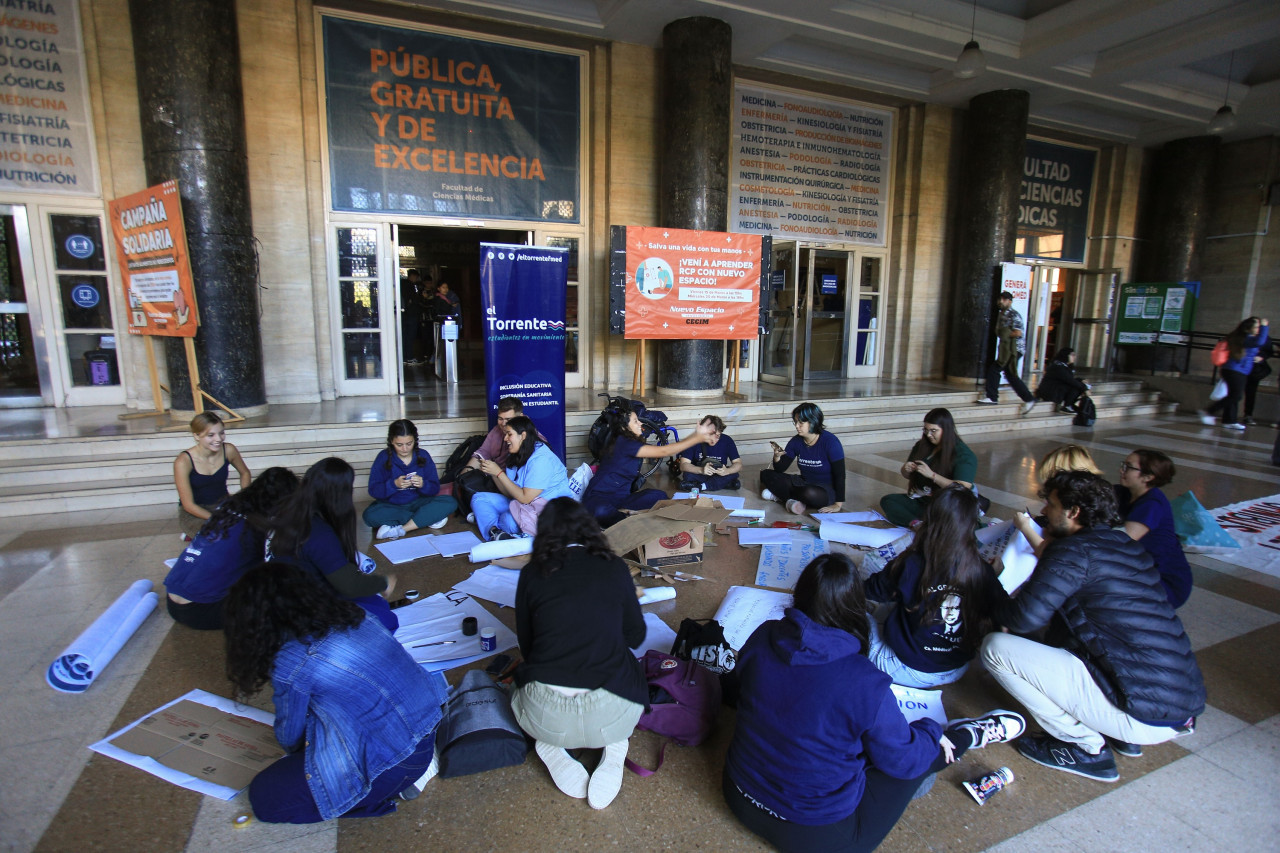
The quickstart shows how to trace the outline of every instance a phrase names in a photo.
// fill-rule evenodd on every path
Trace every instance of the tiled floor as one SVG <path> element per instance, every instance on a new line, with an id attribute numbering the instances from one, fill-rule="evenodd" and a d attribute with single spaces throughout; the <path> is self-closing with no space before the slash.
<path id="1" fill-rule="evenodd" d="M 174 626 L 162 609 L 150 617 L 86 694 L 58 694 L 43 684 L 44 667 L 133 579 L 163 579 L 163 560 L 179 552 L 176 524 L 168 507 L 0 520 L 0 835 L 3 849 L 142 851 L 229 850 L 350 851 L 368 849 L 507 850 L 760 850 L 764 847 L 735 823 L 720 799 L 718 779 L 734 716 L 725 710 L 714 738 L 698 748 L 671 748 L 662 771 L 648 780 L 628 775 L 617 802 L 601 813 L 557 793 L 536 757 L 517 767 L 478 776 L 430 783 L 422 797 L 388 817 L 311 827 L 233 826 L 232 819 L 247 809 L 242 799 L 227 804 L 180 789 L 87 750 L 85 745 L 195 686 L 226 695 L 221 638 Z M 882 849 L 896 851 L 1264 851 L 1280 847 L 1280 579 L 1195 556 L 1197 589 L 1181 613 L 1208 683 L 1210 705 L 1195 736 L 1148 749 L 1142 759 L 1120 759 L 1121 783 L 1103 785 L 1031 765 L 1005 745 L 975 753 L 942 774 L 931 793 L 913 804 Z M 1136 446 L 1164 448 L 1180 468 L 1170 496 L 1192 487 L 1209 507 L 1280 493 L 1280 470 L 1267 464 L 1275 432 L 1260 426 L 1230 437 L 1183 416 L 1138 421 L 1101 421 L 1095 430 L 1061 429 L 979 437 L 970 442 L 979 459 L 980 482 L 998 517 L 1034 502 L 1034 459 L 1066 440 L 1088 444 L 1108 473 Z M 649 607 L 674 627 L 683 616 L 710 616 L 727 586 L 752 581 L 757 554 L 723 541 L 708 549 L 703 581 L 681 586 L 678 599 Z M 851 448 L 848 508 L 863 508 L 901 485 L 896 470 L 908 447 L 897 444 Z M 948 711 L 957 716 L 1008 702 L 990 677 L 976 670 L 946 691 Z M 428 592 L 446 588 L 469 575 L 466 558 L 432 559 L 400 570 L 403 582 Z M 981 809 L 959 787 L 959 781 L 1003 765 L 1013 768 L 1016 782 Z M 652 764 L 659 741 L 640 732 L 632 740 L 631 757 Z M 93 415 L 54 417 L 54 430 L 93 431 Z M 7 421 L 10 434 L 39 428 L 14 416 Z"/>

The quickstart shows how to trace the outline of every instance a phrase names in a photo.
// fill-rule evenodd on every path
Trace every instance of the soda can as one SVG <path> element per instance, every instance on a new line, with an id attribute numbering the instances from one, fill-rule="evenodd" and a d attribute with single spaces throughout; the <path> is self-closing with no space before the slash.
<path id="1" fill-rule="evenodd" d="M 1013 781 L 1014 775 L 1010 768 L 1006 766 L 993 773 L 987 774 L 973 780 L 962 782 L 963 786 L 977 802 L 981 806 L 991 797 Z"/>

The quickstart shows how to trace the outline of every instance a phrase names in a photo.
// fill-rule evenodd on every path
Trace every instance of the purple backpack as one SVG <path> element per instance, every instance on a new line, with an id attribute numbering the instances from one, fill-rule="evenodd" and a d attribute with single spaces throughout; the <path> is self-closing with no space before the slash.
<path id="1" fill-rule="evenodd" d="M 702 665 L 654 650 L 648 650 L 641 661 L 649 688 L 649 708 L 640 718 L 636 727 L 669 738 L 680 745 L 695 746 L 708 738 L 721 703 L 721 686 L 718 676 Z M 661 767 L 666 745 L 665 743 L 656 768 L 650 771 L 628 760 L 626 765 L 640 776 L 650 775 Z"/>

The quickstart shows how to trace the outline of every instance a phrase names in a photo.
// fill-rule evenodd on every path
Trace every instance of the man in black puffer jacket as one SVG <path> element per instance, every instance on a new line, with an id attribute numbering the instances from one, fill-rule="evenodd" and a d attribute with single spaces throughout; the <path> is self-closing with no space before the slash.
<path id="1" fill-rule="evenodd" d="M 1153 562 L 1140 543 L 1112 527 L 1120 522 L 1111 485 L 1098 476 L 1070 471 L 1053 476 L 1043 487 L 1046 538 L 1051 539 L 1029 581 L 995 613 L 995 619 L 1012 633 L 990 633 L 982 646 L 982 661 L 999 682 L 1031 712 L 1048 734 L 1023 737 L 1014 745 L 1023 756 L 1043 765 L 1108 783 L 1119 779 L 1109 739 L 1123 755 L 1141 755 L 1141 745 L 1160 743 L 1193 730 L 1195 717 L 1205 709 L 1205 686 L 1183 626 L 1169 604 Z M 1044 644 L 1019 636 L 1047 627 Z"/>

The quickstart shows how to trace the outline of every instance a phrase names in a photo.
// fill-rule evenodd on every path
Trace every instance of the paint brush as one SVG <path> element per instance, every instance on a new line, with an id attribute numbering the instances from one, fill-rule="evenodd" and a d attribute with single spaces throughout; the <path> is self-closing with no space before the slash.
<path id="1" fill-rule="evenodd" d="M 411 648 L 420 648 L 424 647 L 446 645 L 455 644 L 457 640 L 448 640 L 442 641 L 424 643 L 412 645 Z"/>

